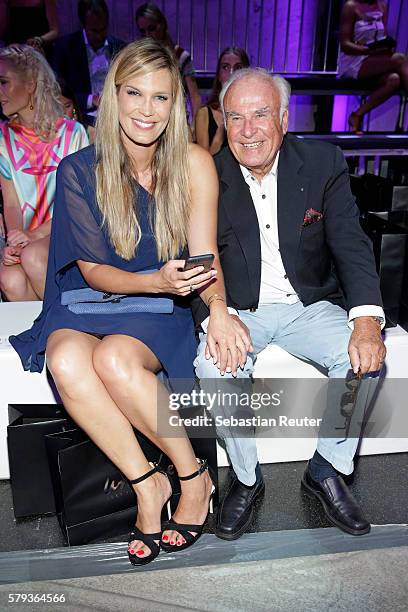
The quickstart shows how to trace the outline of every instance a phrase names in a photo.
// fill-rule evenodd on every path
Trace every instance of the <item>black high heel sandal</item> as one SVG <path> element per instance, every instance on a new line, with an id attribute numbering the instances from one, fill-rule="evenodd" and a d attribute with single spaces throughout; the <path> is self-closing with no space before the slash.
<path id="1" fill-rule="evenodd" d="M 203 528 L 207 519 L 207 516 L 201 525 L 193 524 L 181 524 L 172 519 L 162 525 L 162 531 L 173 530 L 181 534 L 185 541 L 185 543 L 180 545 L 172 545 L 163 541 L 163 539 L 160 540 L 160 545 L 163 550 L 167 552 L 172 552 L 184 550 L 194 544 L 202 534 Z M 206 460 L 197 459 L 200 466 L 197 471 L 187 476 L 179 476 L 179 481 L 185 481 L 190 480 L 200 475 L 208 469 L 208 464 Z M 213 513 L 213 496 L 216 488 L 213 483 L 209 501 L 209 512 Z M 189 533 L 194 531 L 196 535 Z"/>
<path id="2" fill-rule="evenodd" d="M 131 553 L 128 549 L 128 555 L 130 563 L 136 566 L 148 564 L 156 558 L 160 551 L 160 544 L 162 532 L 152 533 L 147 534 L 143 532 L 135 526 L 134 530 L 129 535 L 128 545 L 135 540 L 139 540 L 145 545 L 149 547 L 151 552 L 148 556 L 142 557 Z M 137 484 L 145 480 L 156 472 L 163 474 L 169 479 L 168 474 L 157 464 L 151 464 L 154 465 L 153 469 L 138 478 L 127 481 L 131 484 Z M 172 493 L 171 494 L 167 501 L 164 505 L 167 505 L 167 513 L 169 520 L 171 516 L 171 509 L 170 504 Z"/>

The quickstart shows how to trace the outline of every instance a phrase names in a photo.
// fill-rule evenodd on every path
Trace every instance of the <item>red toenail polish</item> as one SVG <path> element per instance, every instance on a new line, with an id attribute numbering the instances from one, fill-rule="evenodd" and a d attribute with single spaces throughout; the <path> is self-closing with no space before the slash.
<path id="1" fill-rule="evenodd" d="M 134 554 L 134 550 L 132 549 L 130 549 L 130 553 L 133 554 Z"/>
<path id="2" fill-rule="evenodd" d="M 143 550 L 139 550 L 135 553 L 140 556 L 144 555 L 144 551 Z"/>
<path id="3" fill-rule="evenodd" d="M 176 543 L 174 541 L 170 541 L 170 544 L 173 545 Z"/>
<path id="4" fill-rule="evenodd" d="M 162 539 L 164 540 L 162 541 L 167 541 L 169 539 L 167 535 L 163 535 Z"/>
<path id="5" fill-rule="evenodd" d="M 179 546 L 183 543 L 180 541 L 179 541 L 177 542 L 177 546 Z"/>

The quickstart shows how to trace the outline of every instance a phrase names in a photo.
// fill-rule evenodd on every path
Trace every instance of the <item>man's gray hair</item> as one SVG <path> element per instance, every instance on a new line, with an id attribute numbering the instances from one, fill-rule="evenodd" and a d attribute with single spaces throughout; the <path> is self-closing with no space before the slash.
<path id="1" fill-rule="evenodd" d="M 264 79 L 270 82 L 278 91 L 280 99 L 280 121 L 282 121 L 284 112 L 288 110 L 291 91 L 291 87 L 288 81 L 279 75 L 271 74 L 263 68 L 246 68 L 235 71 L 222 87 L 219 97 L 220 106 L 223 114 L 225 126 L 226 124 L 226 116 L 224 108 L 224 99 L 227 92 L 232 84 L 246 77 L 256 77 Z"/>

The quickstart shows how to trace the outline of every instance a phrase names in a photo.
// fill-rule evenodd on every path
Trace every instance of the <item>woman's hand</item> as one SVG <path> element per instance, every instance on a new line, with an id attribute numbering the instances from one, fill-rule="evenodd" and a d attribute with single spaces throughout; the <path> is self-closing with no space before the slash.
<path id="1" fill-rule="evenodd" d="M 2 256 L 2 263 L 6 266 L 10 266 L 20 264 L 20 254 L 22 249 L 18 247 L 6 246 L 3 251 Z"/>
<path id="2" fill-rule="evenodd" d="M 26 44 L 32 47 L 38 51 L 42 53 L 43 53 L 43 41 L 41 37 L 40 36 L 37 36 L 27 39 Z"/>
<path id="3" fill-rule="evenodd" d="M 17 229 L 9 231 L 7 235 L 7 244 L 12 247 L 16 247 L 18 246 L 23 248 L 33 241 L 33 239 L 30 232 Z"/>
<path id="4" fill-rule="evenodd" d="M 196 290 L 208 285 L 210 281 L 216 277 L 217 272 L 213 269 L 208 272 L 203 272 L 205 267 L 201 266 L 196 267 L 184 272 L 180 269 L 184 268 L 185 260 L 169 260 L 159 271 L 155 273 L 156 277 L 156 289 L 158 293 L 169 293 L 182 296 L 186 296 Z"/>
<path id="5" fill-rule="evenodd" d="M 205 355 L 207 359 L 212 358 L 214 362 L 220 370 L 221 376 L 226 372 L 231 372 L 233 376 L 237 376 L 237 367 L 243 368 L 247 358 L 247 353 L 253 351 L 253 347 L 249 331 L 243 322 L 235 315 L 230 315 L 224 304 L 220 306 L 213 303 L 211 310 L 209 323 L 207 331 L 207 345 Z"/>

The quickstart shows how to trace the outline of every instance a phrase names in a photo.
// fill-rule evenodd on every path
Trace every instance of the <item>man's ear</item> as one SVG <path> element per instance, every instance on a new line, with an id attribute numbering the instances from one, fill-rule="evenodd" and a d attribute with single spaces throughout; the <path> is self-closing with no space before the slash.
<path id="1" fill-rule="evenodd" d="M 285 110 L 283 114 L 282 120 L 281 124 L 283 133 L 286 134 L 288 131 L 288 110 Z"/>

